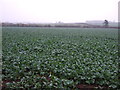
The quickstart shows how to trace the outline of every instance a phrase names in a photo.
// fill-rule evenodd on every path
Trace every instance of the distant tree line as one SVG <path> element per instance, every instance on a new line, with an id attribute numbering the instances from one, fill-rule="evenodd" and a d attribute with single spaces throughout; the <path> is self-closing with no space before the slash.
<path id="1" fill-rule="evenodd" d="M 45 25 L 41 24 L 29 24 L 17 23 L 16 24 L 12 23 L 2 23 L 2 26 L 7 26 L 20 27 L 50 27 L 50 25 L 48 24 L 43 24 Z"/>
<path id="2" fill-rule="evenodd" d="M 34 23 L 36 24 L 32 23 L 34 24 L 30 23 L 25 24 L 23 23 L 6 23 L 6 22 L 1 24 L 3 25 L 1 26 L 6 27 L 72 27 L 83 28 L 118 28 L 116 27 L 110 27 L 109 24 L 109 23 L 106 19 L 103 24 L 103 26 L 97 25 L 93 25 L 85 23 L 57 23 L 43 24 L 38 24 Z"/>

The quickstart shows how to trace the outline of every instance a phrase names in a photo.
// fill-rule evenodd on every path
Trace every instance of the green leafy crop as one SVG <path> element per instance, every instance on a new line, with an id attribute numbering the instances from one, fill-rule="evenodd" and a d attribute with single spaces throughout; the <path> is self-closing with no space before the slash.
<path id="1" fill-rule="evenodd" d="M 118 81 L 118 59 L 119 61 L 118 53 L 118 49 L 117 30 L 115 29 L 98 29 L 91 28 L 86 29 L 76 28 L 36 28 L 24 27 L 20 28 L 16 27 L 3 27 L 3 35 L 2 46 L 3 44 L 2 50 L 3 52 L 2 57 L 2 61 L 3 65 L 2 68 L 3 78 L 3 82 L 7 82 L 3 86 L 7 88 L 59 88 L 74 89 L 78 88 L 76 86 L 80 84 L 86 84 L 103 86 L 107 86 L 110 88 L 117 88 L 118 85 L 120 85 Z"/>

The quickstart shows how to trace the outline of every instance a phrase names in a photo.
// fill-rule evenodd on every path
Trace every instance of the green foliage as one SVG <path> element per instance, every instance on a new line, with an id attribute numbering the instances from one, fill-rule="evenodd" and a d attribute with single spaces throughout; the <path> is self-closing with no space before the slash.
<path id="1" fill-rule="evenodd" d="M 31 28 L 27 27 L 27 28 L 4 27 L 3 30 L 3 57 L 2 55 L 3 63 L 3 68 L 2 66 L 3 74 L 3 81 L 8 80 L 11 82 L 6 83 L 7 87 L 16 88 L 64 88 L 71 89 L 71 88 L 75 89 L 77 84 L 96 84 L 102 86 L 106 85 L 110 87 L 115 88 L 119 85 L 118 80 L 118 57 L 117 42 L 118 44 L 117 37 L 117 30 L 107 29 L 94 29 L 64 28 Z"/>

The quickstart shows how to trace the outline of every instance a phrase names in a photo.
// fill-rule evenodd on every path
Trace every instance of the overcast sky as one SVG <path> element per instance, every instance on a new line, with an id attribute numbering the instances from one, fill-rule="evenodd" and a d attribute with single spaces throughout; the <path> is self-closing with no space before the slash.
<path id="1" fill-rule="evenodd" d="M 52 23 L 60 21 L 63 22 L 84 22 L 88 20 L 103 20 L 107 19 L 109 21 L 118 21 L 118 1 L 120 0 L 0 0 L 0 19 L 2 19 L 2 22 L 37 22 L 35 23 L 54 22 Z"/>

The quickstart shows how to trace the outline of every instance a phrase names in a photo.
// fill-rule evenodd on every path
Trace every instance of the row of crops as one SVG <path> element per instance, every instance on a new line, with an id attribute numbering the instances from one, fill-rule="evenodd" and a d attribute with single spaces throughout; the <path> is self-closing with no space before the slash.
<path id="1" fill-rule="evenodd" d="M 2 60 L 3 63 L 2 68 L 3 88 L 54 88 L 58 88 L 75 89 L 79 87 L 76 87 L 82 84 L 89 85 L 96 85 L 99 86 L 94 88 L 104 87 L 115 88 L 119 88 L 116 86 L 120 85 L 118 79 L 118 40 L 117 29 L 95 29 L 72 28 L 44 28 L 16 27 L 3 27 L 2 48 L 3 53 Z"/>

